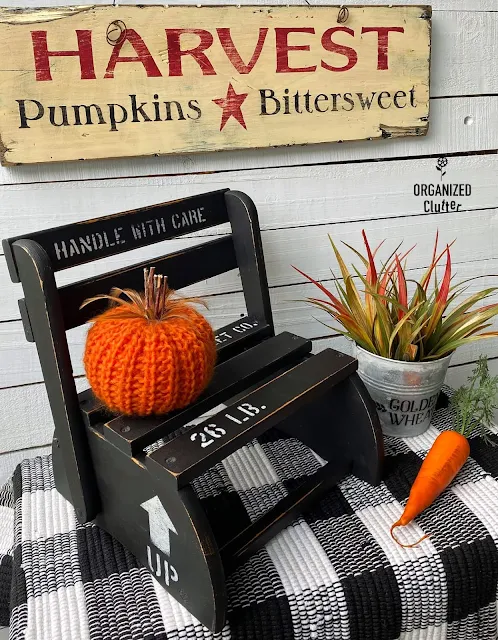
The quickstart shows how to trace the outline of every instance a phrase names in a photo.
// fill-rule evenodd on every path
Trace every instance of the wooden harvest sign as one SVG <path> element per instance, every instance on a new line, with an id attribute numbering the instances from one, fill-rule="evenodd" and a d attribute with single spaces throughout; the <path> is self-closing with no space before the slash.
<path id="1" fill-rule="evenodd" d="M 310 7 L 82 6 L 41 9 L 0 9 L 0 160 L 8 164 L 196 152 L 417 135 L 427 133 L 429 112 L 430 7 L 423 6 L 369 7 Z"/>

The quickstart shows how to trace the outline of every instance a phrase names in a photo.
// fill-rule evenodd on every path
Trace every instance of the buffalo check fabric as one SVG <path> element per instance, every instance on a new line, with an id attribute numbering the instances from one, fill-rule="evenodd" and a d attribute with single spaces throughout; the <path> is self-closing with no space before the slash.
<path id="1" fill-rule="evenodd" d="M 417 521 L 398 533 L 403 540 L 411 542 L 427 532 L 431 537 L 412 550 L 398 547 L 389 536 L 390 525 L 399 517 L 421 462 L 439 431 L 451 427 L 452 409 L 437 410 L 431 428 L 421 436 L 405 440 L 387 439 L 384 481 L 374 488 L 350 475 L 227 578 L 229 608 L 226 626 L 216 640 L 397 640 L 493 640 L 497 639 L 498 529 L 498 451 L 476 438 L 471 440 L 471 457 L 453 484 Z M 78 525 L 72 507 L 55 490 L 50 456 L 26 460 L 16 470 L 11 483 L 0 492 L 0 625 L 10 623 L 10 640 L 196 640 L 216 638 L 170 597 L 119 543 L 93 524 Z M 317 470 L 323 462 L 301 443 L 273 429 L 211 469 L 193 483 L 220 541 L 268 510 L 298 483 Z"/>

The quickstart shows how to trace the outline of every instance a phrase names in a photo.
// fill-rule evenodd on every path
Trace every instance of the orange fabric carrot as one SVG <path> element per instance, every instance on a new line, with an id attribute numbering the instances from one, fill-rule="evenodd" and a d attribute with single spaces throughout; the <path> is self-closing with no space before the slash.
<path id="1" fill-rule="evenodd" d="M 406 505 L 401 518 L 391 526 L 391 537 L 401 546 L 410 548 L 415 546 L 429 536 L 425 534 L 421 539 L 412 544 L 403 544 L 394 536 L 394 528 L 407 525 L 425 509 L 431 505 L 435 500 L 453 480 L 469 456 L 470 448 L 466 437 L 455 431 L 445 431 L 437 437 L 423 462 L 412 488 Z"/>
<path id="2" fill-rule="evenodd" d="M 391 536 L 400 546 L 412 548 L 429 536 L 425 535 L 414 544 L 401 544 L 393 534 L 395 528 L 407 525 L 434 501 L 453 480 L 468 458 L 470 451 L 468 438 L 476 433 L 491 445 L 498 444 L 490 432 L 493 421 L 493 412 L 497 408 L 498 394 L 498 377 L 490 375 L 486 356 L 481 355 L 469 379 L 469 385 L 461 387 L 452 394 L 451 403 L 455 416 L 455 430 L 443 432 L 436 438 L 421 467 L 413 485 L 406 505 L 401 518 L 391 526 Z"/>

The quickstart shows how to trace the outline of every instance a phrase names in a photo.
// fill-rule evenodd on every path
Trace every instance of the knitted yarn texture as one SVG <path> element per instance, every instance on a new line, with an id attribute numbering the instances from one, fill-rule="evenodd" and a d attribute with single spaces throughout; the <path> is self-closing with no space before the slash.
<path id="1" fill-rule="evenodd" d="M 164 414 L 184 407 L 193 402 L 207 386 L 212 376 L 216 357 L 216 346 L 211 326 L 201 313 L 186 304 L 181 307 L 181 312 L 161 320 L 151 320 L 141 316 L 131 317 L 125 307 L 112 307 L 95 318 L 87 336 L 84 359 L 86 375 L 95 395 L 112 411 L 128 415 L 145 416 L 155 414 Z"/>

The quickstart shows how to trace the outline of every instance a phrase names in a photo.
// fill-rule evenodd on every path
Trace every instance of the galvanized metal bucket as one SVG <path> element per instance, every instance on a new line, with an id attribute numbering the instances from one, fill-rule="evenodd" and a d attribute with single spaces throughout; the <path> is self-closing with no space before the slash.
<path id="1" fill-rule="evenodd" d="M 356 345 L 356 356 L 358 360 L 358 373 L 376 405 L 383 431 L 385 435 L 401 437 L 407 437 L 419 435 L 429 427 L 436 404 L 452 355 L 434 361 L 420 362 L 407 362 L 388 359 L 368 352 Z"/>

